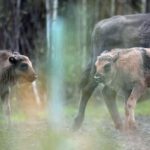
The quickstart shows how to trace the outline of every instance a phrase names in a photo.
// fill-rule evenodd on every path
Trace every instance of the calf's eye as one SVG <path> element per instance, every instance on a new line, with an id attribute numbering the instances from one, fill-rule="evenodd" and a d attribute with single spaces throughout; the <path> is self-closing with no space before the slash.
<path id="1" fill-rule="evenodd" d="M 104 66 L 104 70 L 106 73 L 110 71 L 111 67 L 111 64 L 109 63 Z"/>
<path id="2" fill-rule="evenodd" d="M 28 64 L 24 63 L 23 62 L 20 66 L 20 68 L 22 71 L 26 71 L 28 68 Z"/>

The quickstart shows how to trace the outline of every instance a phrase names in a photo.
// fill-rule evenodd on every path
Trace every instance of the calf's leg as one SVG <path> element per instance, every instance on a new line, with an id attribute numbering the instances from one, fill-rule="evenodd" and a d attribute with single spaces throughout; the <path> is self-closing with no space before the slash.
<path id="1" fill-rule="evenodd" d="M 9 123 L 10 122 L 10 118 L 11 110 L 9 96 L 9 91 L 7 91 L 3 94 L 2 94 L 1 98 L 2 102 L 2 107 L 4 115 L 4 119 Z"/>
<path id="2" fill-rule="evenodd" d="M 85 87 L 81 89 L 81 99 L 80 101 L 78 113 L 74 120 L 73 129 L 74 130 L 78 130 L 81 126 L 82 123 L 84 119 L 84 116 L 87 103 L 95 88 L 97 87 L 98 83 L 93 79 L 91 79 L 91 80 Z"/>
<path id="3" fill-rule="evenodd" d="M 107 86 L 106 85 L 103 89 L 102 93 L 103 93 L 105 103 L 106 103 L 108 110 L 111 116 L 116 128 L 120 130 L 122 130 L 122 122 L 117 108 L 116 99 L 116 92 L 112 90 L 112 89 Z"/>
<path id="4" fill-rule="evenodd" d="M 143 84 L 137 84 L 133 89 L 128 99 L 125 104 L 125 129 L 135 128 L 136 127 L 135 122 L 134 110 L 136 105 L 137 100 L 141 97 L 146 88 L 147 87 Z"/>

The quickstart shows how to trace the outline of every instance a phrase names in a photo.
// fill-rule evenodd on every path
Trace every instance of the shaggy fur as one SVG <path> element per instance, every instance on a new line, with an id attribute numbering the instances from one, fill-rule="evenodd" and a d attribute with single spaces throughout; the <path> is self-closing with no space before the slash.
<path id="1" fill-rule="evenodd" d="M 35 80 L 36 79 L 36 75 L 31 62 L 27 56 L 22 55 L 18 53 L 12 53 L 6 50 L 1 50 L 0 53 L 0 96 L 1 100 L 4 104 L 2 105 L 5 105 L 4 108 L 5 113 L 9 115 L 10 113 L 9 95 L 9 89 L 17 83 L 15 82 L 22 81 L 31 82 Z"/>
<path id="2" fill-rule="evenodd" d="M 116 96 L 121 90 L 121 92 L 125 98 L 125 129 L 127 129 L 135 127 L 134 108 L 135 110 L 136 103 L 142 96 L 145 92 L 149 86 L 149 83 L 147 83 L 150 79 L 150 68 L 149 64 L 150 60 L 150 49 L 146 48 L 132 48 L 130 49 L 124 49 L 121 51 L 114 50 L 109 52 L 103 53 L 98 57 L 96 63 L 95 62 L 97 74 L 98 75 L 100 76 L 98 77 L 103 79 L 104 80 L 100 80 L 104 85 L 106 87 L 110 89 L 116 93 Z M 109 63 L 109 69 L 106 73 L 105 69 L 108 65 Z M 108 91 L 107 94 L 105 90 L 105 95 L 109 95 Z M 106 98 L 111 97 L 109 96 Z"/>

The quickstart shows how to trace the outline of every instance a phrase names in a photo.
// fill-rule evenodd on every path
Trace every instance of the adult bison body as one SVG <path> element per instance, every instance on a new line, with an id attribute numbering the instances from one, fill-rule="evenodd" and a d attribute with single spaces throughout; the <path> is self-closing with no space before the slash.
<path id="1" fill-rule="evenodd" d="M 82 123 L 84 118 L 85 110 L 87 103 L 95 88 L 96 88 L 98 84 L 99 83 L 95 82 L 94 76 L 95 72 L 95 63 L 97 56 L 99 56 L 104 50 L 108 50 L 108 51 L 114 48 L 118 48 L 143 47 L 149 47 L 150 45 L 150 14 L 133 14 L 135 15 L 117 16 L 103 20 L 96 24 L 96 25 L 92 34 L 92 51 L 90 61 L 85 70 L 82 76 L 81 83 L 80 82 L 81 94 L 81 98 L 78 113 L 76 117 L 75 118 L 73 126 L 74 130 L 75 130 L 79 129 Z M 109 90 L 106 95 L 105 102 L 111 115 L 117 129 L 122 127 L 122 123 L 118 113 L 116 103 L 114 99 L 112 102 L 113 97 L 116 95 L 112 95 L 111 90 L 110 93 L 109 94 Z"/>
<path id="2" fill-rule="evenodd" d="M 138 100 L 145 94 L 148 87 L 150 87 L 149 80 L 150 82 L 150 48 L 133 48 L 129 49 L 115 49 L 108 52 L 103 52 L 97 59 L 96 64 L 95 62 L 96 69 L 96 73 L 95 78 L 102 82 L 105 86 L 103 90 L 104 98 L 109 98 L 104 95 L 108 95 L 108 91 L 113 95 L 117 95 L 120 91 L 123 96 L 124 96 L 125 100 L 125 129 L 129 129 L 135 127 L 134 109 L 136 105 L 137 100 Z"/>
<path id="3" fill-rule="evenodd" d="M 12 86 L 13 86 L 18 82 L 31 82 L 35 80 L 36 79 L 36 75 L 31 62 L 27 56 L 21 55 L 18 53 L 13 53 L 5 50 L 1 50 L 0 53 L 0 96 L 4 111 L 8 116 L 10 113 L 9 96 L 9 91 Z"/>

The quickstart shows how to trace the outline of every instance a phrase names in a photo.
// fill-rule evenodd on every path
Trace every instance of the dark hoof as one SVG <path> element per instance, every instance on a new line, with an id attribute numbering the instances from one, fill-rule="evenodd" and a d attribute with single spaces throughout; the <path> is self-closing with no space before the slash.
<path id="1" fill-rule="evenodd" d="M 73 127 L 72 125 L 72 130 L 75 131 L 79 130 L 82 124 L 83 120 L 81 117 L 76 117 L 74 120 Z"/>

